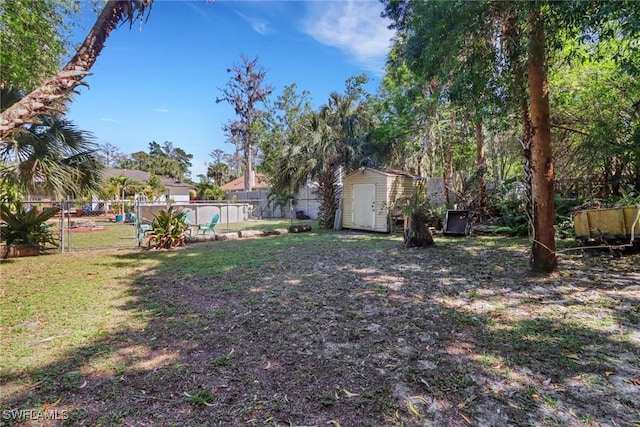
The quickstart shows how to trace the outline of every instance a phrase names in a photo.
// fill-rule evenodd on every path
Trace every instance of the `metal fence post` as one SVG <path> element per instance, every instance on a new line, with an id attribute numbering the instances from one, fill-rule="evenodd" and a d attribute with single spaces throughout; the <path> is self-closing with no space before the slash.
<path id="1" fill-rule="evenodd" d="M 72 234 L 70 222 L 71 221 L 70 216 L 70 210 L 71 202 L 69 198 L 67 198 L 67 203 L 66 207 L 67 215 L 67 222 L 68 248 L 68 252 L 70 252 L 73 250 L 72 247 Z M 63 212 L 63 217 L 64 215 L 64 210 Z"/>
<path id="2" fill-rule="evenodd" d="M 227 209 L 226 220 L 227 228 L 227 232 L 229 232 L 229 200 L 227 200 L 226 211 Z"/>
<path id="3" fill-rule="evenodd" d="M 60 212 L 60 237 L 59 235 L 60 243 L 60 249 L 61 253 L 65 253 L 65 249 L 64 228 L 64 216 L 63 209 L 61 209 Z M 61 207 L 65 206 L 64 205 L 64 201 L 62 200 L 60 204 Z"/>
<path id="4" fill-rule="evenodd" d="M 141 213 L 140 200 L 139 194 L 135 194 L 135 203 L 134 208 L 135 216 L 134 225 L 134 229 L 136 244 L 139 248 L 140 244 L 139 234 L 138 230 L 140 226 L 141 217 Z"/>

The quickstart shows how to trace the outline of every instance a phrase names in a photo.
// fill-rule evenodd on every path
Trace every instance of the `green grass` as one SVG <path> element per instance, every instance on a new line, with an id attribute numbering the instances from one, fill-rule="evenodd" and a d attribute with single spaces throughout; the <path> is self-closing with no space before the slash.
<path id="1" fill-rule="evenodd" d="M 125 260 L 118 251 L 94 251 L 90 252 L 57 254 L 6 260 L 0 265 L 0 276 L 3 282 L 0 305 L 0 336 L 3 350 L 0 354 L 0 375 L 36 367 L 54 359 L 74 348 L 91 343 L 102 335 L 111 333 L 125 327 L 133 329 L 142 327 L 144 323 L 131 312 L 122 309 L 132 298 L 127 294 L 128 286 L 135 277 L 146 269 L 154 267 L 158 262 L 152 258 L 132 251 Z"/>
<path id="2" fill-rule="evenodd" d="M 307 241 L 317 234 L 310 233 L 226 242 L 224 250 L 216 251 L 214 257 L 207 255 L 212 249 L 193 243 L 192 248 L 203 250 L 167 252 L 149 252 L 136 249 L 116 249 L 112 243 L 110 249 L 64 253 L 53 253 L 37 257 L 17 258 L 1 261 L 0 269 L 3 285 L 0 289 L 0 340 L 3 350 L 0 354 L 0 377 L 47 363 L 76 347 L 80 347 L 116 330 L 126 327 L 134 329 L 143 327 L 147 314 L 157 312 L 166 313 L 172 306 L 150 307 L 143 313 L 123 309 L 133 298 L 129 293 L 129 286 L 146 270 L 170 271 L 188 275 L 212 276 L 238 266 L 255 267 L 274 261 L 277 257 L 277 251 L 293 241 Z M 75 233 L 71 236 L 74 249 L 86 249 L 128 239 L 133 227 L 127 224 L 115 224 L 102 231 Z M 256 227 L 256 229 L 283 228 L 286 221 L 267 221 L 259 223 L 244 223 L 244 227 Z M 235 288 L 234 283 L 230 283 L 224 288 L 232 292 Z M 248 246 L 253 255 L 247 258 L 246 253 Z"/>
<path id="3" fill-rule="evenodd" d="M 90 231 L 71 231 L 71 236 L 69 240 L 69 233 L 65 231 L 64 238 L 65 249 L 78 250 L 100 248 L 136 247 L 136 234 L 135 227 L 131 224 L 124 224 L 120 223 L 116 224 L 102 223 L 98 222 L 96 225 L 105 228 L 100 230 Z"/>
<path id="4" fill-rule="evenodd" d="M 102 228 L 90 231 L 69 231 L 65 228 L 64 239 L 64 243 L 65 251 L 73 250 L 81 250 L 103 248 L 132 248 L 136 247 L 136 235 L 134 224 L 114 223 L 100 221 L 96 221 L 96 226 Z M 318 230 L 317 221 L 293 221 L 286 219 L 251 221 L 239 223 L 219 223 L 214 230 L 218 233 L 231 232 L 235 232 L 243 230 L 253 230 L 286 229 L 292 224 L 306 224 L 311 225 L 314 230 Z M 55 222 L 54 228 L 59 234 L 59 222 Z"/>

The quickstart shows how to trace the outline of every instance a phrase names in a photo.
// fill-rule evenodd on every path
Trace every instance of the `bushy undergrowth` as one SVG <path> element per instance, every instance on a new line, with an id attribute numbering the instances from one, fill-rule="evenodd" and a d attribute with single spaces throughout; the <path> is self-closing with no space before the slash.
<path id="1" fill-rule="evenodd" d="M 525 199 L 519 196 L 514 190 L 514 186 L 517 182 L 507 182 L 504 186 L 496 191 L 490 202 L 491 204 L 490 209 L 497 221 L 498 228 L 493 233 L 524 237 L 528 235 L 529 231 L 529 218 L 526 210 Z M 555 227 L 558 237 L 563 238 L 571 238 L 575 237 L 572 215 L 581 204 L 581 200 L 574 198 L 567 198 L 560 196 L 555 196 Z"/>

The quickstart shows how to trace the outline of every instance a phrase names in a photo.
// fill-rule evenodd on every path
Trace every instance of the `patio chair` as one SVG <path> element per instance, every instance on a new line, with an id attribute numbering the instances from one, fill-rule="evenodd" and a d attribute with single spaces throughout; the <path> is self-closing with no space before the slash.
<path id="1" fill-rule="evenodd" d="M 188 214 L 186 213 L 185 212 L 183 218 L 186 226 L 185 233 L 191 236 L 192 232 L 192 227 L 193 225 Z"/>
<path id="2" fill-rule="evenodd" d="M 212 218 L 210 222 L 207 224 L 199 224 L 197 234 L 201 234 L 199 233 L 202 232 L 202 234 L 206 234 L 211 233 L 215 234 L 214 229 L 219 220 L 219 214 L 215 214 Z"/>
<path id="3" fill-rule="evenodd" d="M 138 221 L 137 217 L 133 216 L 131 218 L 133 224 L 136 228 L 138 244 L 140 245 L 140 244 L 148 232 L 152 231 L 153 229 L 151 224 L 146 223 L 142 223 Z"/>

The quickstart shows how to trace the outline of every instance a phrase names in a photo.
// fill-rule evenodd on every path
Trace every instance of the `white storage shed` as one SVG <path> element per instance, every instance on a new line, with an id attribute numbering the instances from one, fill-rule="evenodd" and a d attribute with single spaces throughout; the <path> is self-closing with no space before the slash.
<path id="1" fill-rule="evenodd" d="M 390 209 L 398 198 L 410 196 L 418 179 L 407 172 L 396 170 L 363 167 L 343 177 L 342 228 L 383 232 L 391 232 L 389 217 Z"/>

